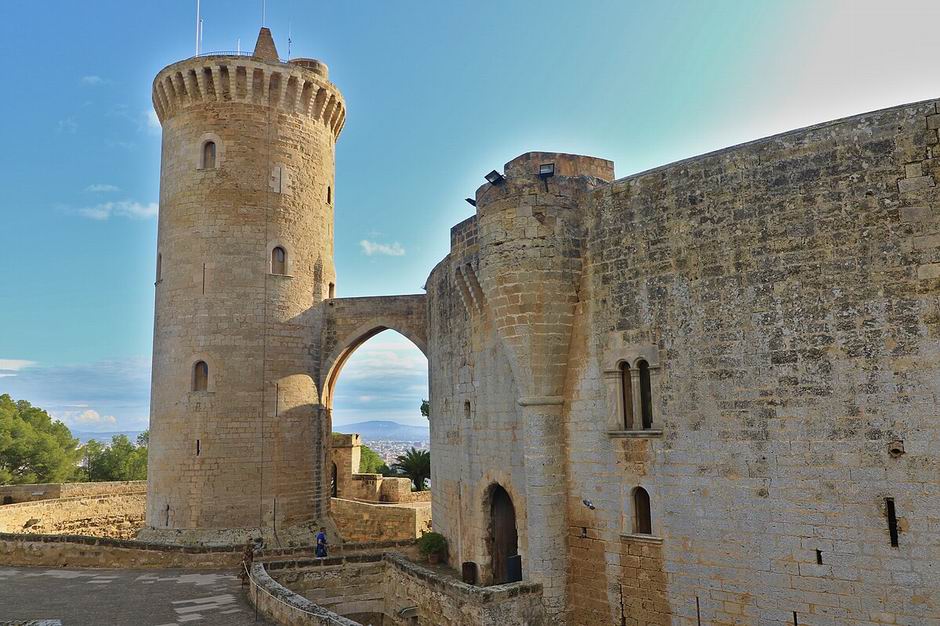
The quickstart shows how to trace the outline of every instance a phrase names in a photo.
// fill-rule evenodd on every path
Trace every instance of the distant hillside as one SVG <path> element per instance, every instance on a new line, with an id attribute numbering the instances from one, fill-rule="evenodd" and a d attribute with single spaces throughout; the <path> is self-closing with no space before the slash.
<path id="1" fill-rule="evenodd" d="M 334 425 L 334 431 L 348 434 L 357 433 L 365 440 L 383 441 L 429 441 L 429 429 L 425 427 L 412 426 L 400 424 L 392 421 L 367 421 L 341 425 Z"/>
<path id="2" fill-rule="evenodd" d="M 136 443 L 137 436 L 144 431 L 125 431 L 103 432 L 86 432 L 72 431 L 72 436 L 78 439 L 82 444 L 86 443 L 90 440 L 96 440 L 101 443 L 110 444 L 113 436 L 122 434 L 127 436 L 132 443 Z"/>

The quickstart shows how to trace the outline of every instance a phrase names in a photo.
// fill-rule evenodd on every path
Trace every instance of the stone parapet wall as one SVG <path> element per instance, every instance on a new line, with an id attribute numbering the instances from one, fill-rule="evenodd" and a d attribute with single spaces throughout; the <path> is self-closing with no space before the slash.
<path id="1" fill-rule="evenodd" d="M 108 482 L 48 483 L 11 485 L 0 486 L 0 504 L 11 504 L 41 500 L 70 497 L 146 493 L 146 481 L 110 481 Z"/>
<path id="2" fill-rule="evenodd" d="M 101 537 L 131 538 L 143 527 L 146 503 L 146 493 L 131 493 L 121 495 L 85 496 L 34 501 L 0 507 L 0 532 L 13 533 L 57 534 L 71 534 Z"/>
<path id="3" fill-rule="evenodd" d="M 344 540 L 349 542 L 380 541 L 391 541 L 413 539 L 420 536 L 422 532 L 430 530 L 431 508 L 428 502 L 419 502 L 401 506 L 393 504 L 377 504 L 334 498 L 331 501 L 331 516 Z"/>
<path id="4" fill-rule="evenodd" d="M 390 503 L 423 501 L 423 499 L 412 496 L 412 482 L 409 478 L 387 477 L 378 474 L 354 473 L 347 483 L 347 491 L 338 491 L 338 497 L 376 502 L 385 502 Z"/>
<path id="5" fill-rule="evenodd" d="M 77 536 L 0 533 L 0 563 L 10 566 L 129 568 L 167 568 L 212 569 L 236 567 L 243 558 L 242 549 L 169 546 L 129 540 Z"/>
<path id="6" fill-rule="evenodd" d="M 468 585 L 446 575 L 418 565 L 399 554 L 387 553 L 348 557 L 271 563 L 255 562 L 251 570 L 251 599 L 265 615 L 280 624 L 338 625 L 349 626 L 367 623 L 379 626 L 410 626 L 415 623 L 438 626 L 540 626 L 547 623 L 541 605 L 541 585 L 529 583 L 516 583 L 485 588 Z"/>

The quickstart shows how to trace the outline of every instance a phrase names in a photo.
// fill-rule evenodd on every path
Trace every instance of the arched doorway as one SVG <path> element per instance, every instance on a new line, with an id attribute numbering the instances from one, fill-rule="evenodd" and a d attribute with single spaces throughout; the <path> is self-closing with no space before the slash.
<path id="1" fill-rule="evenodd" d="M 518 577 L 511 576 L 510 559 L 518 555 L 518 540 L 515 510 L 511 497 L 503 487 L 497 484 L 492 487 L 490 499 L 490 523 L 493 584 L 501 584 Z"/>

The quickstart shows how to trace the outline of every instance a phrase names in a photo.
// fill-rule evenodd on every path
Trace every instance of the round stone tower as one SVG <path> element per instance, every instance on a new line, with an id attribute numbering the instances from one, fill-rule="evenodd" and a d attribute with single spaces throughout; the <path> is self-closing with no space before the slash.
<path id="1" fill-rule="evenodd" d="M 325 473 L 328 430 L 321 415 L 314 375 L 318 368 L 319 302 L 331 296 L 335 279 L 333 256 L 334 145 L 346 119 L 343 99 L 323 63 L 306 58 L 280 62 L 270 31 L 262 27 L 253 55 L 220 54 L 194 57 L 163 68 L 153 82 L 153 103 L 163 129 L 153 357 L 147 525 L 144 536 L 203 541 L 236 539 L 314 522 L 327 522 L 330 474 Z"/>

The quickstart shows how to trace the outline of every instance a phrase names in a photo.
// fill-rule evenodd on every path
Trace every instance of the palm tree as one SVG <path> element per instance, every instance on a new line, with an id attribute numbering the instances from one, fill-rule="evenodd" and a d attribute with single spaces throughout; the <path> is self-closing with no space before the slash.
<path id="1" fill-rule="evenodd" d="M 421 491 L 426 489 L 426 483 L 430 476 L 430 452 L 427 450 L 418 450 L 413 447 L 403 455 L 398 455 L 392 468 L 412 480 L 416 490 Z"/>

